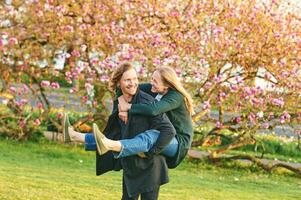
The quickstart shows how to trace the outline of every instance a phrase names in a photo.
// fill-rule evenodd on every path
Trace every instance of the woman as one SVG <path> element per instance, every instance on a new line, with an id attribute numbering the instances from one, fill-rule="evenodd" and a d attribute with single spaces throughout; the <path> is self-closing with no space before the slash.
<path id="1" fill-rule="evenodd" d="M 158 101 L 147 105 L 145 104 L 128 104 L 122 97 L 118 97 L 120 117 L 123 121 L 127 120 L 126 111 L 129 115 L 133 114 L 154 116 L 159 114 L 166 113 L 169 119 L 173 125 L 176 131 L 176 136 L 165 148 L 161 154 L 165 155 L 169 168 L 175 168 L 185 157 L 191 144 L 193 133 L 193 129 L 191 116 L 193 112 L 193 105 L 191 97 L 185 90 L 178 79 L 174 70 L 169 67 L 160 67 L 155 70 L 152 76 L 151 84 L 143 84 L 139 86 L 139 88 L 155 97 Z M 108 139 L 98 131 L 96 136 L 100 139 L 95 142 L 94 137 L 88 134 L 86 136 L 75 131 L 71 128 L 69 128 L 70 135 L 72 140 L 80 142 L 85 141 L 87 150 L 96 150 L 95 143 L 100 149 L 102 154 L 109 150 L 115 152 L 116 158 L 137 154 L 143 152 L 157 153 L 155 147 L 157 139 L 159 142 L 160 133 L 155 130 L 149 130 L 136 136 L 135 138 L 124 140 L 120 140 L 116 141 Z M 139 146 L 135 145 L 132 144 L 139 144 Z"/>

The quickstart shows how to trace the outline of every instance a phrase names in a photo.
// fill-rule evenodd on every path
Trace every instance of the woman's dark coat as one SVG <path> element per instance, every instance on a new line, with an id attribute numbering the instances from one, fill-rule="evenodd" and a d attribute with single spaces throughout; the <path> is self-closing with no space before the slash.
<path id="1" fill-rule="evenodd" d="M 186 155 L 190 147 L 193 137 L 193 125 L 191 117 L 185 105 L 184 98 L 182 94 L 175 90 L 170 88 L 168 92 L 163 96 L 159 102 L 154 102 L 148 105 L 138 104 L 132 104 L 131 108 L 129 111 L 130 114 L 138 114 L 150 116 L 155 116 L 163 113 L 167 113 L 166 114 L 173 125 L 176 131 L 176 138 L 179 144 L 178 151 L 174 157 L 165 157 L 169 168 L 174 168 L 179 165 Z M 151 92 L 151 85 L 147 83 L 145 84 L 140 84 L 139 88 L 145 92 L 155 97 L 157 94 Z M 148 152 L 153 153 L 157 153 L 156 149 L 152 149 Z"/>

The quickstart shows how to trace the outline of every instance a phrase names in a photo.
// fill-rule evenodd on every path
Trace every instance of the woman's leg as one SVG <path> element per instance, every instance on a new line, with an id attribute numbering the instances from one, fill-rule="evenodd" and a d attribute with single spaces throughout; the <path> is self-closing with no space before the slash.
<path id="1" fill-rule="evenodd" d="M 105 149 L 105 151 L 110 150 L 114 152 L 114 157 L 116 158 L 125 157 L 138 154 L 139 153 L 148 152 L 153 146 L 156 142 L 159 136 L 160 132 L 156 130 L 148 130 L 130 139 L 125 139 L 117 141 L 111 140 L 103 136 L 99 136 L 99 141 L 100 145 L 102 145 L 101 149 Z M 170 143 L 162 152 L 163 155 L 171 157 L 175 155 L 177 152 L 178 146 L 178 142 L 176 138 L 173 138 L 173 139 Z"/>
<path id="2" fill-rule="evenodd" d="M 101 139 L 101 143 L 103 144 L 105 149 L 113 151 L 115 158 L 125 157 L 138 154 L 139 153 L 148 152 L 156 142 L 159 136 L 160 132 L 156 130 L 148 130 L 130 139 L 125 139 L 117 141 L 112 140 L 105 137 Z M 97 145 L 95 139 L 95 135 L 91 133 L 84 134 L 79 132 L 74 131 L 73 127 L 69 127 L 68 129 L 71 141 L 77 142 L 85 144 L 85 151 L 96 151 Z M 162 155 L 170 157 L 174 156 L 177 152 L 178 146 L 178 141 L 174 137 L 169 145 L 162 150 Z"/>
<path id="3" fill-rule="evenodd" d="M 86 133 L 86 134 L 75 131 L 72 127 L 69 127 L 68 129 L 68 133 L 70 137 L 71 142 L 73 142 L 84 143 L 86 152 L 87 151 L 96 151 L 96 145 L 95 138 L 93 133 Z"/>
<path id="4" fill-rule="evenodd" d="M 86 134 L 75 131 L 71 126 L 69 127 L 68 128 L 68 134 L 70 138 L 71 141 L 73 142 L 84 143 L 85 141 L 85 136 Z"/>
<path id="5" fill-rule="evenodd" d="M 68 137 L 69 137 L 71 142 L 84 143 L 86 152 L 87 151 L 96 151 L 97 147 L 94 134 L 92 133 L 83 133 L 75 131 L 71 126 L 69 127 L 68 128 Z M 118 141 L 116 141 L 105 138 L 105 141 L 108 146 L 109 150 L 115 151 L 119 152 L 121 149 L 121 143 Z"/>

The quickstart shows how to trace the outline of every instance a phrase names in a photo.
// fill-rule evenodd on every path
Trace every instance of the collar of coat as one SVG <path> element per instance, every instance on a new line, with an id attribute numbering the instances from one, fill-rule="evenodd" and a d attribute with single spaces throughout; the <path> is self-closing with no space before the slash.
<path id="1" fill-rule="evenodd" d="M 116 98 L 114 100 L 113 105 L 114 103 L 112 114 L 113 115 L 117 114 L 118 116 L 118 97 L 119 97 L 123 94 L 121 93 L 117 94 L 116 93 Z M 138 98 L 140 91 L 140 90 L 138 87 L 137 90 L 130 103 L 133 104 L 137 103 L 138 102 Z M 119 88 L 118 90 L 120 90 Z"/>

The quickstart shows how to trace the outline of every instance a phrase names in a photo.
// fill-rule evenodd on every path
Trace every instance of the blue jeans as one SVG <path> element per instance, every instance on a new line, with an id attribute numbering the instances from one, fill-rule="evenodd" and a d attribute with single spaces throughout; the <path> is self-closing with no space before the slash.
<path id="1" fill-rule="evenodd" d="M 150 150 L 157 140 L 159 136 L 160 132 L 156 130 L 148 130 L 144 132 L 139 134 L 133 138 L 120 140 L 121 144 L 121 151 L 119 152 L 115 152 L 114 155 L 115 158 L 125 157 L 138 154 L 139 153 L 143 152 L 147 152 Z M 178 149 L 178 142 L 176 138 L 173 138 L 169 144 L 165 147 L 161 153 L 163 155 L 170 157 L 172 157 L 177 153 Z M 85 135 L 85 150 L 90 151 L 95 151 L 96 149 L 96 144 L 94 136 L 92 133 L 90 133 Z"/>

